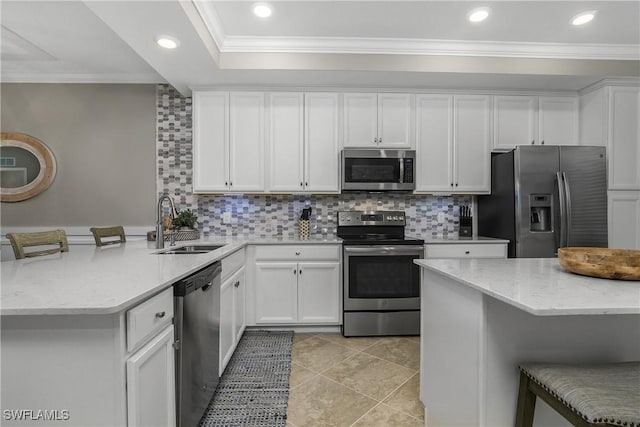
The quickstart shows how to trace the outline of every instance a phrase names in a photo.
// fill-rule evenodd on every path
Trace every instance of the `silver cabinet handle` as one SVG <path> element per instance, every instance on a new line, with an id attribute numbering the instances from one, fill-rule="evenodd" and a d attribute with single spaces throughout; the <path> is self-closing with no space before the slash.
<path id="1" fill-rule="evenodd" d="M 302 271 L 301 268 L 299 271 L 299 275 L 302 275 Z"/>
<path id="2" fill-rule="evenodd" d="M 239 287 L 240 283 L 238 280 L 234 285 L 234 287 L 237 287 L 235 288 Z"/>
<path id="3" fill-rule="evenodd" d="M 543 139 L 541 142 L 541 145 L 545 145 L 543 144 L 545 143 Z"/>
<path id="4" fill-rule="evenodd" d="M 155 313 L 155 317 L 157 318 L 161 318 L 165 317 L 166 313 L 165 311 L 161 311 L 163 312 L 159 312 Z"/>
<path id="5" fill-rule="evenodd" d="M 296 254 L 295 255 L 299 256 L 299 255 L 302 253 L 298 251 L 294 253 Z"/>
<path id="6" fill-rule="evenodd" d="M 469 255 L 467 254 L 470 254 L 470 252 L 471 251 L 467 250 L 466 249 L 465 254 Z"/>
<path id="7" fill-rule="evenodd" d="M 300 182 L 300 186 L 303 187 L 303 182 Z"/>
<path id="8" fill-rule="evenodd" d="M 297 269 L 294 269 L 293 272 L 294 275 L 298 274 L 297 273 Z"/>
<path id="9" fill-rule="evenodd" d="M 534 140 L 532 140 L 531 143 L 531 145 L 534 145 Z"/>
<path id="10" fill-rule="evenodd" d="M 382 142 L 382 138 L 380 137 L 378 141 L 379 144 L 383 143 Z"/>
<path id="11" fill-rule="evenodd" d="M 309 185 L 308 182 L 305 182 L 305 186 L 308 186 Z"/>

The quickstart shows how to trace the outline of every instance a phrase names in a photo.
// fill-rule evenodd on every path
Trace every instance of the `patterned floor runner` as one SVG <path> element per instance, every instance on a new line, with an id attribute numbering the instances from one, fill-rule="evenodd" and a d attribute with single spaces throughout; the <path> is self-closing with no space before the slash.
<path id="1" fill-rule="evenodd" d="M 245 331 L 236 349 L 225 370 L 210 404 L 200 423 L 200 427 L 227 426 L 285 426 L 288 400 L 289 377 L 291 369 L 291 353 L 293 332 L 283 331 Z"/>

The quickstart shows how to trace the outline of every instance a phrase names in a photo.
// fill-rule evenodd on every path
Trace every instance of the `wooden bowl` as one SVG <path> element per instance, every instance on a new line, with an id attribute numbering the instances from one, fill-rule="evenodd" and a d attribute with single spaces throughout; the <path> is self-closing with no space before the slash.
<path id="1" fill-rule="evenodd" d="M 558 257 L 560 265 L 566 270 L 570 272 L 582 275 L 609 279 L 628 280 L 640 280 L 640 250 L 581 247 L 568 247 L 558 249 Z"/>

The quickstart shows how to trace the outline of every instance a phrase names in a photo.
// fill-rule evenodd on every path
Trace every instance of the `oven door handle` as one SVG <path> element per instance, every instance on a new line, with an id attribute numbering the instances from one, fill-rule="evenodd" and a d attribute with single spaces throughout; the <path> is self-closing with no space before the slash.
<path id="1" fill-rule="evenodd" d="M 380 254 L 411 254 L 422 255 L 424 250 L 424 246 L 410 245 L 405 246 L 374 246 L 376 247 L 368 246 L 364 247 L 360 246 L 344 246 L 344 253 L 363 254 L 373 254 L 371 255 Z"/>

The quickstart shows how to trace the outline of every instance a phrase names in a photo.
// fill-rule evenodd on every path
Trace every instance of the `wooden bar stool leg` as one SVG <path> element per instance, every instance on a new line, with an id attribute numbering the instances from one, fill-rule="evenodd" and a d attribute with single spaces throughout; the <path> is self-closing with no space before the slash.
<path id="1" fill-rule="evenodd" d="M 520 378 L 519 389 L 517 407 L 515 427 L 532 427 L 533 423 L 536 399 L 536 395 L 529 389 L 530 378 L 521 371 Z"/>

